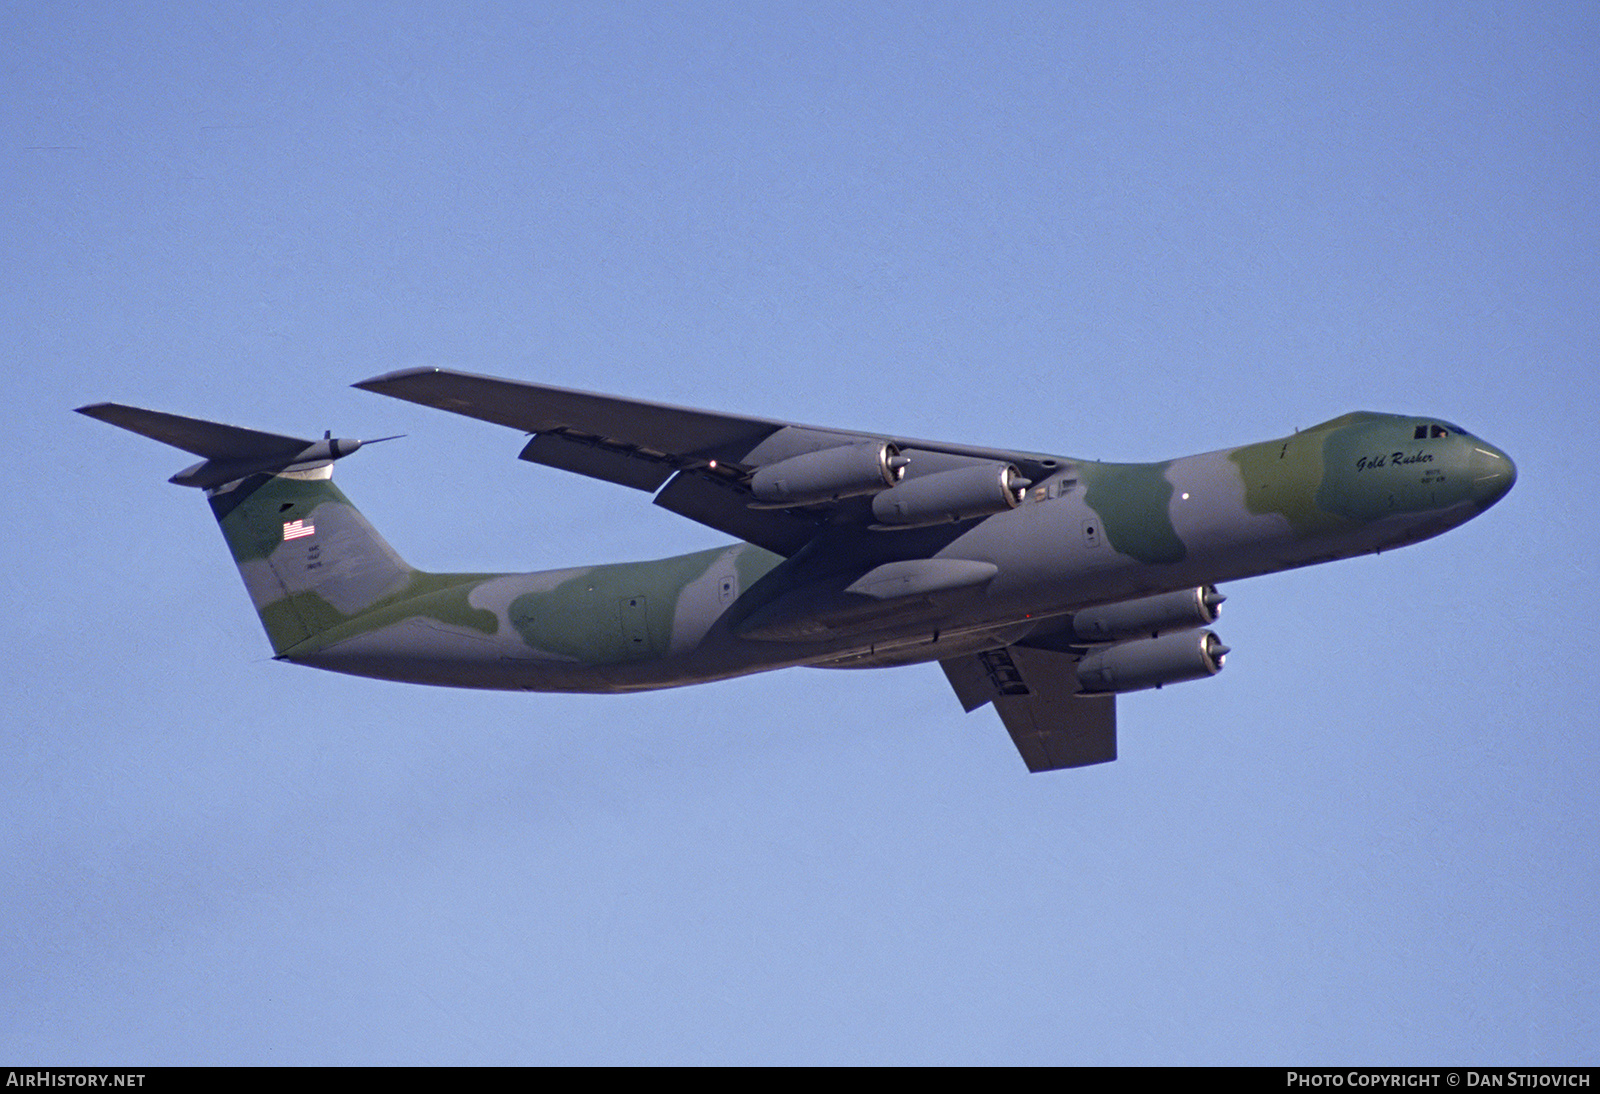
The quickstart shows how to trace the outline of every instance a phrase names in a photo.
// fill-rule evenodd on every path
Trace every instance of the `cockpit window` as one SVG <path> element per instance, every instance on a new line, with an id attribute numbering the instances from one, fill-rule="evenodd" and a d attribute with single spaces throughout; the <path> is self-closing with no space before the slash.
<path id="1" fill-rule="evenodd" d="M 1448 423 L 1428 423 L 1417 425 L 1414 432 L 1414 439 L 1418 440 L 1443 438 L 1455 434 L 1466 436 L 1466 432 L 1458 427 Z"/>

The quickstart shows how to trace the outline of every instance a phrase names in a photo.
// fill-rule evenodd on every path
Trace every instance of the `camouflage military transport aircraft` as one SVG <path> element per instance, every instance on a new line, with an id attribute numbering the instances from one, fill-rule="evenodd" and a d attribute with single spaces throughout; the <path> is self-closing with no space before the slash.
<path id="1" fill-rule="evenodd" d="M 655 503 L 743 542 L 666 560 L 520 574 L 432 574 L 409 567 L 331 481 L 331 463 L 359 448 L 360 440 L 291 438 L 103 402 L 80 411 L 203 457 L 170 481 L 204 490 L 279 659 L 339 672 L 433 685 L 538 691 L 619 692 L 692 684 L 791 666 L 862 668 L 939 661 L 967 712 L 993 702 L 1030 771 L 1082 766 L 1116 758 L 1115 695 L 1217 674 L 1228 650 L 1210 629 L 1222 598 L 1213 584 L 1416 543 L 1469 520 L 1506 495 L 1517 475 L 1512 461 L 1495 447 L 1440 419 L 1354 412 L 1277 440 L 1159 463 L 1117 464 L 797 425 L 434 369 L 409 369 L 357 383 L 357 387 L 529 432 L 520 458 L 653 493 Z"/>

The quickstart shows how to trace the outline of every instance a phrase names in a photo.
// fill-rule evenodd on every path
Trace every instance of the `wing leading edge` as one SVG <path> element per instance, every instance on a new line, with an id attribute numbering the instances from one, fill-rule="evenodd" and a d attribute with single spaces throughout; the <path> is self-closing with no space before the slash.
<path id="1" fill-rule="evenodd" d="M 784 555 L 791 555 L 830 523 L 862 509 L 821 504 L 787 508 L 753 507 L 748 477 L 761 466 L 802 454 L 864 441 L 890 441 L 902 447 L 962 460 L 999 461 L 1014 464 L 1031 478 L 1042 478 L 1066 462 L 1063 458 L 800 425 L 795 423 L 715 412 L 434 368 L 397 371 L 356 383 L 356 387 L 532 433 L 519 458 L 637 489 L 658 492 L 654 503 L 705 525 Z"/>

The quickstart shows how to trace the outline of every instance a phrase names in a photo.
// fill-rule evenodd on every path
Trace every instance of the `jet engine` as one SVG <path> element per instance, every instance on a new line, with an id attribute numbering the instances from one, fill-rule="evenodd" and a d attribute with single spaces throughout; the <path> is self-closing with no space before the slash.
<path id="1" fill-rule="evenodd" d="M 1087 654 L 1078 664 L 1077 675 L 1084 692 L 1130 692 L 1214 675 L 1221 670 L 1229 650 L 1212 631 L 1203 630 L 1178 632 L 1153 638 L 1129 641 Z"/>
<path id="2" fill-rule="evenodd" d="M 1220 604 L 1227 598 L 1211 584 L 1135 600 L 1105 605 L 1076 613 L 1071 618 L 1070 629 L 1077 638 L 1092 642 L 1110 642 L 1138 636 L 1148 636 L 1191 629 L 1213 623 L 1218 617 Z"/>
<path id="3" fill-rule="evenodd" d="M 788 458 L 758 469 L 749 482 L 758 507 L 790 507 L 879 492 L 896 485 L 910 461 L 901 456 L 897 447 L 890 442 L 869 442 L 833 447 Z"/>
<path id="4" fill-rule="evenodd" d="M 1003 512 L 1018 505 L 1030 483 L 1011 464 L 981 464 L 932 473 L 907 480 L 877 494 L 872 501 L 873 512 L 881 527 L 908 527 L 956 521 Z"/>

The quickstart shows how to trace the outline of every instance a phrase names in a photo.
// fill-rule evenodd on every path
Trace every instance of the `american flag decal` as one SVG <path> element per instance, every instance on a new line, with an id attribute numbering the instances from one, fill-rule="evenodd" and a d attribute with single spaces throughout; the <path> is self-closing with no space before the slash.
<path id="1" fill-rule="evenodd" d="M 283 541 L 287 541 L 313 535 L 315 531 L 315 526 L 303 520 L 296 520 L 291 522 L 285 522 L 283 526 Z"/>

